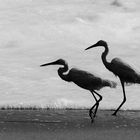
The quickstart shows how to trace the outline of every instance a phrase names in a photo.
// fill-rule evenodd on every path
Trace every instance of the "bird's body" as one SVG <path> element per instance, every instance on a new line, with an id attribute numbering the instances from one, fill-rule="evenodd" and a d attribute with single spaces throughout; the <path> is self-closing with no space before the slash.
<path id="1" fill-rule="evenodd" d="M 77 85 L 82 88 L 90 91 L 95 99 L 96 102 L 92 107 L 89 112 L 89 116 L 90 116 L 92 121 L 96 114 L 99 104 L 99 103 L 102 99 L 102 96 L 95 91 L 107 86 L 113 88 L 117 87 L 116 86 L 116 83 L 112 81 L 103 79 L 90 73 L 86 71 L 81 70 L 74 68 L 73 68 L 69 70 L 68 69 L 68 65 L 66 61 L 62 59 L 59 59 L 59 60 L 49 63 L 41 65 L 41 66 L 54 65 L 61 65 L 63 66 L 58 69 L 58 74 L 62 80 L 64 80 L 68 82 L 72 82 L 76 84 Z M 92 111 L 94 108 L 95 106 L 96 108 L 94 113 Z M 99 98 L 98 100 L 95 95 L 95 93 Z M 92 116 L 91 117 L 92 113 L 94 114 L 93 117 Z"/>
<path id="2" fill-rule="evenodd" d="M 109 63 L 106 59 L 106 57 L 109 51 L 108 46 L 106 42 L 102 40 L 99 41 L 95 44 L 87 48 L 86 49 L 86 50 L 94 47 L 102 46 L 106 49 L 105 50 L 102 54 L 101 56 L 103 63 L 108 70 L 114 73 L 114 75 L 118 76 L 121 82 L 122 87 L 123 91 L 123 95 L 124 97 L 122 102 L 118 108 L 117 108 L 113 114 L 114 115 L 116 115 L 119 110 L 124 103 L 125 103 L 126 99 L 125 90 L 124 83 L 139 83 L 140 85 L 140 74 L 136 71 L 128 64 L 123 61 L 119 58 L 115 58 L 110 62 Z"/>
<path id="3" fill-rule="evenodd" d="M 111 70 L 116 76 L 121 77 L 122 80 L 126 83 L 140 83 L 140 74 L 130 66 L 130 65 L 123 61 L 119 58 L 114 58 L 111 62 Z"/>
<path id="4" fill-rule="evenodd" d="M 70 78 L 72 82 L 73 82 L 80 87 L 91 91 L 95 90 L 99 90 L 104 87 L 106 86 L 111 87 L 112 87 L 116 84 L 112 82 L 114 81 L 112 81 L 106 80 L 101 78 L 86 71 L 77 69 L 76 68 L 72 68 L 69 72 L 68 75 Z"/>

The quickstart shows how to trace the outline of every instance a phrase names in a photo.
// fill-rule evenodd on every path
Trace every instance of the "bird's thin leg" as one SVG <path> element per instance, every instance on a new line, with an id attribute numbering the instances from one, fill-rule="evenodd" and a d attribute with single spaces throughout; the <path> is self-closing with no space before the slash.
<path id="1" fill-rule="evenodd" d="M 92 119 L 96 117 L 96 114 L 99 106 L 99 102 L 102 100 L 102 96 L 96 92 L 94 91 L 92 92 L 91 92 L 96 101 L 96 102 L 89 111 L 89 115 L 91 119 L 92 124 L 94 120 Z M 99 100 L 97 100 L 96 96 L 94 94 L 95 92 L 95 94 L 99 96 Z M 96 107 L 94 113 L 93 112 L 92 110 L 93 110 L 96 105 Z M 94 114 L 92 118 L 92 115 L 91 114 L 93 113 Z M 94 93 L 93 93 L 93 92 L 94 92 Z"/>
<path id="2" fill-rule="evenodd" d="M 124 81 L 120 79 L 123 91 L 123 101 L 122 102 L 112 115 L 116 116 L 117 113 L 121 107 L 125 102 L 126 100 L 125 89 L 124 85 Z"/>
<path id="3" fill-rule="evenodd" d="M 96 104 L 97 104 L 96 108 L 94 112 L 94 116 L 92 117 L 95 117 L 99 106 L 99 102 L 102 100 L 102 96 L 95 91 L 93 91 L 95 94 L 99 96 L 99 99 Z"/>
<path id="4" fill-rule="evenodd" d="M 93 123 L 93 119 L 92 115 L 93 111 L 92 111 L 96 105 L 96 109 L 97 107 L 98 101 L 96 97 L 92 91 L 91 92 L 96 102 L 90 109 L 89 111 L 89 115 L 91 119 L 92 124 Z"/>

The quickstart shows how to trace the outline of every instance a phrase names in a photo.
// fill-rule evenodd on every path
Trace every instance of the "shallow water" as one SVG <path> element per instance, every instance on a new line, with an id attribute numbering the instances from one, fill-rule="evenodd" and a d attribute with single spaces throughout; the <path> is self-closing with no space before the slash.
<path id="1" fill-rule="evenodd" d="M 0 105 L 5 106 L 9 105 L 12 106 L 28 106 L 35 105 L 43 107 L 66 108 L 64 107 L 77 108 L 91 107 L 94 101 L 92 95 L 87 91 L 81 89 L 72 83 L 66 83 L 59 78 L 57 74 L 57 66 L 52 66 L 44 68 L 39 68 L 40 64 L 49 62 L 61 58 L 66 59 L 68 62 L 70 67 L 76 67 L 96 74 L 104 78 L 111 79 L 118 82 L 119 86 L 115 90 L 113 89 L 105 88 L 100 91 L 104 98 L 99 108 L 106 109 L 116 108 L 122 100 L 122 91 L 118 79 L 103 66 L 100 56 L 103 50 L 102 48 L 98 49 L 93 49 L 89 51 L 84 51 L 85 48 L 94 43 L 100 39 L 104 39 L 108 42 L 110 49 L 108 60 L 109 61 L 114 57 L 121 57 L 124 61 L 128 62 L 138 70 L 140 69 L 139 57 L 140 47 L 139 49 L 140 41 L 140 8 L 138 0 L 131 1 L 129 0 L 124 1 L 120 0 L 118 5 L 112 4 L 113 0 L 103 1 L 73 0 L 69 2 L 52 0 L 41 0 L 29 1 L 25 0 L 21 1 L 13 0 L 15 1 L 5 0 L 7 1 L 0 0 L 1 4 L 0 9 L 0 57 L 1 55 L 0 68 Z M 127 101 L 123 107 L 123 109 L 140 109 L 139 95 L 140 86 L 138 85 L 126 86 Z"/>

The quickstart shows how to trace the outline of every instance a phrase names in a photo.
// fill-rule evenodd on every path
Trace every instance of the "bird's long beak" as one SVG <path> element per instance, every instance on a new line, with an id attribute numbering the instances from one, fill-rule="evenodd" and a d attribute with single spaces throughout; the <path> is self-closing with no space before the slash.
<path id="1" fill-rule="evenodd" d="M 90 49 L 94 47 L 97 47 L 99 45 L 97 43 L 85 49 L 86 50 Z"/>
<path id="2" fill-rule="evenodd" d="M 57 65 L 58 64 L 57 61 L 53 61 L 55 62 L 52 62 L 40 65 L 40 67 L 51 65 Z"/>

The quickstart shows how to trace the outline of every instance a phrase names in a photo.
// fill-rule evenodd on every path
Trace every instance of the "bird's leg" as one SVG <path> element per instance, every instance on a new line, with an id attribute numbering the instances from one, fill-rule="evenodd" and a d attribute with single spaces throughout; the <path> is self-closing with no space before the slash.
<path id="1" fill-rule="evenodd" d="M 97 105 L 98 101 L 96 97 L 92 91 L 91 92 L 96 102 L 90 109 L 89 111 L 89 115 L 91 119 L 91 123 L 93 123 L 93 121 L 92 112 L 94 114 L 92 110 L 93 110 L 96 105 L 96 109 L 97 107 Z"/>
<path id="2" fill-rule="evenodd" d="M 125 102 L 126 100 L 125 89 L 124 85 L 124 81 L 120 79 L 123 91 L 123 101 L 122 102 L 112 115 L 116 116 L 117 113 L 121 107 Z"/>
<path id="3" fill-rule="evenodd" d="M 89 110 L 89 116 L 90 116 L 92 124 L 95 117 L 96 117 L 96 114 L 99 106 L 99 102 L 102 100 L 102 96 L 96 92 L 95 91 L 91 92 L 93 96 L 95 99 L 96 103 L 92 106 L 92 108 Z M 97 100 L 96 96 L 94 95 L 94 93 L 97 94 L 99 96 L 99 100 Z M 94 109 L 95 106 L 97 107 L 95 108 L 94 114 L 92 110 Z M 93 116 L 91 114 L 93 113 Z M 94 93 L 93 92 L 94 92 Z"/>
<path id="4" fill-rule="evenodd" d="M 94 106 L 89 110 L 89 115 L 91 119 L 91 123 L 93 123 L 94 122 L 94 118 L 95 118 L 95 111 L 93 112 L 92 110 L 94 109 L 94 107 L 96 106 L 96 108 L 98 107 L 98 104 L 100 104 L 98 102 L 95 103 Z M 95 110 L 96 110 L 96 109 Z M 93 114 L 93 115 L 92 115 Z"/>
<path id="5" fill-rule="evenodd" d="M 92 117 L 96 117 L 96 114 L 99 106 L 99 102 L 102 100 L 102 96 L 96 92 L 94 91 L 95 94 L 99 96 L 99 99 L 96 104 L 97 104 L 96 108 L 94 112 L 94 116 Z"/>
<path id="6" fill-rule="evenodd" d="M 97 117 L 96 116 L 97 111 L 99 106 L 99 102 L 97 101 L 95 110 L 93 114 L 93 118 Z"/>

